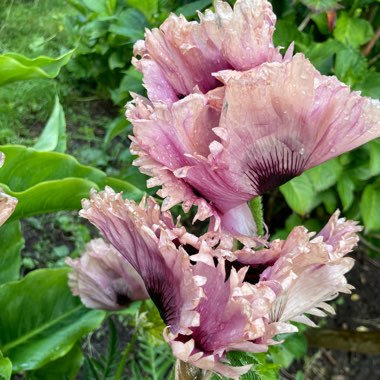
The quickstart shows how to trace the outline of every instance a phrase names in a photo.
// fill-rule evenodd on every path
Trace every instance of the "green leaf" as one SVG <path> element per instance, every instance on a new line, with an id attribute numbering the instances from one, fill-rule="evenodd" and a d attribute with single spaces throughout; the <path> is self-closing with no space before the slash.
<path id="1" fill-rule="evenodd" d="M 115 22 L 112 23 L 109 29 L 110 32 L 122 36 L 127 37 L 133 42 L 144 38 L 144 31 L 145 27 L 149 27 L 148 23 L 145 17 L 141 12 L 134 8 L 130 8 L 123 11 L 118 16 Z"/>
<path id="2" fill-rule="evenodd" d="M 7 223 L 0 227 L 0 284 L 14 280 L 17 280 L 19 276 L 20 262 L 20 252 L 24 245 L 24 240 L 21 231 L 20 223 L 16 221 L 17 222 Z"/>
<path id="3" fill-rule="evenodd" d="M 244 380 L 278 380 L 279 376 L 278 372 L 279 370 L 279 365 L 267 362 L 268 354 L 256 354 L 241 352 L 229 352 L 227 356 L 233 366 L 241 366 L 249 364 L 253 365 L 250 371 L 239 378 L 239 379 Z"/>
<path id="4" fill-rule="evenodd" d="M 362 195 L 360 206 L 361 212 L 363 219 L 366 231 L 368 232 L 376 230 L 380 230 L 380 187 L 374 184 L 366 186 Z"/>
<path id="5" fill-rule="evenodd" d="M 353 47 L 357 47 L 361 46 L 370 40 L 374 34 L 373 29 L 371 25 L 368 21 L 363 19 L 350 17 L 347 12 L 340 12 L 339 16 L 337 20 L 336 25 L 334 29 L 334 37 L 339 41 L 346 45 L 349 45 Z"/>
<path id="6" fill-rule="evenodd" d="M 0 350 L 0 380 L 10 380 L 12 372 L 12 364 L 9 358 L 4 358 Z"/>
<path id="7" fill-rule="evenodd" d="M 0 86 L 9 83 L 22 80 L 26 80 L 38 78 L 55 78 L 59 73 L 62 67 L 68 63 L 74 51 L 72 50 L 57 58 L 53 58 L 42 56 L 32 59 L 26 57 L 15 53 L 9 53 L 0 55 Z"/>
<path id="8" fill-rule="evenodd" d="M 4 188 L 6 192 L 16 197 L 20 201 L 10 219 L 13 220 L 22 217 L 61 210 L 72 210 L 79 209 L 81 199 L 89 196 L 90 188 L 103 189 L 107 184 L 117 191 L 124 191 L 127 197 L 137 200 L 141 199 L 143 192 L 128 182 L 107 177 L 105 173 L 92 167 L 79 164 L 72 156 L 55 152 L 39 152 L 34 149 L 21 146 L 0 146 L 0 150 L 5 154 L 6 158 L 4 165 L 0 171 L 0 186 Z"/>
<path id="9" fill-rule="evenodd" d="M 342 175 L 339 179 L 337 183 L 337 190 L 343 206 L 343 211 L 346 211 L 352 204 L 354 200 L 354 193 L 355 187 L 354 183 L 351 178 L 347 175 Z"/>
<path id="10" fill-rule="evenodd" d="M 280 191 L 284 196 L 287 203 L 291 209 L 301 215 L 305 215 L 309 212 L 320 202 L 314 189 L 313 184 L 307 173 L 303 173 L 301 176 L 294 178 L 290 181 L 280 187 Z"/>
<path id="11" fill-rule="evenodd" d="M 116 0 L 82 0 L 86 7 L 92 11 L 100 15 L 108 15 L 110 16 L 114 14 L 116 5 Z"/>
<path id="12" fill-rule="evenodd" d="M 338 160 L 339 159 L 332 159 L 307 171 L 307 175 L 311 181 L 315 190 L 319 192 L 323 191 L 329 188 L 335 184 L 342 171 L 342 168 Z"/>
<path id="13" fill-rule="evenodd" d="M 34 147 L 36 150 L 43 151 L 50 151 L 65 152 L 66 148 L 66 124 L 65 117 L 62 105 L 60 103 L 58 96 L 55 96 L 55 104 L 52 112 L 47 123 L 44 128 Z"/>
<path id="14" fill-rule="evenodd" d="M 7 193 L 17 198 L 18 203 L 14 212 L 8 220 L 12 221 L 23 218 L 44 213 L 49 213 L 64 210 L 77 210 L 81 209 L 81 200 L 84 198 L 89 198 L 91 189 L 101 190 L 96 183 L 78 178 L 65 178 L 65 179 L 43 182 L 21 192 L 13 192 L 4 185 L 0 185 L 5 189 Z"/>
<path id="15" fill-rule="evenodd" d="M 26 372 L 26 380 L 75 380 L 83 361 L 83 355 L 81 347 L 81 343 L 79 340 L 67 354 L 60 358 L 51 362 L 37 370 L 29 372 Z"/>
<path id="16" fill-rule="evenodd" d="M 158 0 L 127 0 L 127 3 L 134 8 L 135 8 L 142 12 L 145 16 L 148 19 L 152 18 L 158 11 Z"/>
<path id="17" fill-rule="evenodd" d="M 370 142 L 366 145 L 369 147 L 370 160 L 369 163 L 370 173 L 372 176 L 376 176 L 380 174 L 380 140 L 377 139 Z"/>
<path id="18" fill-rule="evenodd" d="M 301 0 L 302 3 L 309 8 L 315 11 L 317 11 L 321 12 L 336 9 L 339 5 L 339 0 Z"/>
<path id="19" fill-rule="evenodd" d="M 86 309 L 81 303 L 79 298 L 72 295 L 67 283 L 68 268 L 63 269 L 46 269 L 33 271 L 20 281 L 5 284 L 0 287 L 0 332 L 0 348 L 4 354 L 9 357 L 13 365 L 13 372 L 37 369 L 51 361 L 61 358 L 71 350 L 78 339 L 97 328 L 104 318 L 105 312 Z"/>
<path id="20" fill-rule="evenodd" d="M 342 44 L 333 39 L 329 39 L 321 43 L 314 42 L 308 46 L 307 50 L 305 50 L 305 54 L 311 61 L 316 67 L 316 68 L 324 74 L 330 74 L 333 66 L 334 60 L 334 55 L 344 48 Z"/>
<path id="21" fill-rule="evenodd" d="M 353 85 L 363 81 L 367 74 L 367 62 L 364 56 L 357 50 L 353 48 L 347 47 L 347 48 L 339 50 L 336 55 L 335 72 L 339 79 L 346 83 L 346 84 Z"/>
<path id="22" fill-rule="evenodd" d="M 201 11 L 212 4 L 212 0 L 199 0 L 184 5 L 176 9 L 174 13 L 178 15 L 182 15 L 188 18 L 192 17 L 196 15 L 197 11 Z"/>
<path id="23" fill-rule="evenodd" d="M 126 118 L 122 116 L 113 120 L 109 123 L 107 127 L 107 131 L 105 136 L 104 141 L 105 144 L 109 144 L 114 138 L 122 133 L 127 129 L 130 124 L 129 123 L 126 119 Z"/>
<path id="24" fill-rule="evenodd" d="M 378 72 L 371 72 L 366 75 L 361 83 L 357 83 L 355 87 L 355 89 L 361 90 L 363 95 L 378 99 L 380 98 L 380 73 Z"/>

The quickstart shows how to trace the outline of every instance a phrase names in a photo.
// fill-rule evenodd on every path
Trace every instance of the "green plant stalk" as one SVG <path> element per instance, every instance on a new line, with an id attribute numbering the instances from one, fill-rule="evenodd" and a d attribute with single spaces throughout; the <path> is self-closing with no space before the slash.
<path id="1" fill-rule="evenodd" d="M 121 380 L 126 361 L 128 356 L 132 350 L 136 342 L 138 336 L 137 331 L 135 331 L 131 339 L 131 341 L 127 344 L 125 348 L 122 356 L 119 362 L 117 370 L 115 376 L 114 380 Z"/>
<path id="2" fill-rule="evenodd" d="M 257 230 L 257 235 L 259 236 L 263 236 L 265 232 L 263 212 L 262 197 L 260 196 L 253 198 L 249 203 L 253 218 L 255 222 Z"/>

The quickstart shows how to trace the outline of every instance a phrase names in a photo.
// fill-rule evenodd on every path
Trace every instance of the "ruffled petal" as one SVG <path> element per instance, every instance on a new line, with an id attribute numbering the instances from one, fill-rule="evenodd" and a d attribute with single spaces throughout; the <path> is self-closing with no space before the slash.
<path id="1" fill-rule="evenodd" d="M 149 98 L 153 101 L 173 102 L 180 98 L 189 94 L 196 88 L 205 93 L 221 85 L 211 74 L 218 71 L 231 68 L 239 70 L 247 70 L 267 61 L 282 60 L 278 50 L 274 48 L 272 40 L 276 18 L 272 10 L 271 4 L 265 0 L 237 0 L 233 10 L 227 2 L 215 1 L 215 14 L 208 9 L 204 15 L 200 14 L 200 22 L 189 22 L 182 16 L 170 15 L 158 29 L 147 30 L 145 34 L 145 41 L 138 41 L 135 46 L 134 54 L 141 58 L 133 61 L 138 70 L 142 71 L 144 75 L 144 83 L 148 91 Z"/>
<path id="2" fill-rule="evenodd" d="M 148 299 L 149 297 L 144 284 L 141 278 L 124 257 L 111 245 L 107 243 L 102 239 L 94 239 L 86 245 L 86 249 L 80 258 L 76 259 L 67 258 L 66 263 L 73 269 L 69 276 L 69 285 L 74 295 L 80 296 L 82 303 L 90 308 L 109 310 L 119 310 L 125 308 L 131 301 Z"/>
<path id="3" fill-rule="evenodd" d="M 127 260 L 142 278 L 148 293 L 160 312 L 161 316 L 172 332 L 177 333 L 182 331 L 180 326 L 190 326 L 199 324 L 199 316 L 194 310 L 202 295 L 199 279 L 193 275 L 189 258 L 183 250 L 178 250 L 171 240 L 172 235 L 171 230 L 174 226 L 170 213 L 161 213 L 158 204 L 151 198 L 142 200 L 140 205 L 128 200 L 123 200 L 121 194 L 116 194 L 111 188 L 106 188 L 104 192 L 92 192 L 91 199 L 82 201 L 83 209 L 80 214 L 100 229 L 103 234 L 110 242 Z"/>
<path id="4" fill-rule="evenodd" d="M 226 137 L 217 164 L 228 169 L 229 179 L 235 187 L 254 196 L 265 192 L 284 183 L 307 169 L 354 148 L 380 135 L 380 102 L 362 97 L 357 92 L 353 92 L 334 77 L 326 77 L 318 73 L 307 59 L 301 54 L 296 54 L 293 58 L 282 63 L 265 63 L 254 69 L 245 72 L 227 71 L 218 73 L 217 77 L 225 83 L 226 90 L 219 128 L 224 129 Z"/>

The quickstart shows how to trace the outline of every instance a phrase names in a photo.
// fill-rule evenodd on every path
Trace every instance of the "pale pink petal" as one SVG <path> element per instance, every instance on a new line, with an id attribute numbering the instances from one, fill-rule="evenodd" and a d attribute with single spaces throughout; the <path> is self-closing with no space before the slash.
<path id="1" fill-rule="evenodd" d="M 180 333 L 183 326 L 191 326 L 199 324 L 199 314 L 193 311 L 202 296 L 202 291 L 199 278 L 193 275 L 189 258 L 183 250 L 177 248 L 170 239 L 171 231 L 174 227 L 170 213 L 161 213 L 160 208 L 153 198 L 143 199 L 140 205 L 128 200 L 123 200 L 121 194 L 116 194 L 111 188 L 106 188 L 104 192 L 92 192 L 91 199 L 82 201 L 83 209 L 79 214 L 98 227 L 111 244 L 117 249 L 132 266 L 142 278 L 149 295 L 157 307 L 163 319 L 173 333 Z"/>
<path id="2" fill-rule="evenodd" d="M 17 199 L 3 192 L 1 188 L 0 189 L 0 226 L 5 223 L 5 222 L 11 215 L 16 207 L 17 203 Z"/>
<path id="3" fill-rule="evenodd" d="M 267 61 L 281 61 L 281 56 L 278 51 L 273 45 L 272 38 L 276 18 L 272 10 L 271 4 L 265 0 L 237 0 L 233 10 L 227 2 L 215 1 L 215 14 L 208 9 L 204 15 L 200 14 L 200 22 L 189 22 L 182 16 L 170 15 L 158 29 L 147 30 L 145 34 L 145 41 L 138 41 L 135 46 L 134 53 L 141 60 L 134 60 L 134 64 L 144 75 L 144 83 L 148 91 L 149 98 L 153 101 L 173 102 L 182 97 L 191 94 L 196 86 L 204 93 L 221 85 L 211 74 L 218 71 L 231 68 L 239 70 L 247 70 Z"/>
<path id="4" fill-rule="evenodd" d="M 267 350 L 267 345 L 254 342 L 264 336 L 266 326 L 264 318 L 269 312 L 271 305 L 269 301 L 265 303 L 262 302 L 263 292 L 257 288 L 242 283 L 247 268 L 236 272 L 234 269 L 230 270 L 228 279 L 226 281 L 226 273 L 223 260 L 215 268 L 214 264 L 210 266 L 200 261 L 194 266 L 194 274 L 206 279 L 203 289 L 204 295 L 195 309 L 200 314 L 199 326 L 190 327 L 187 334 L 174 334 L 170 332 L 164 336 L 173 349 L 173 353 L 180 359 L 201 368 L 214 371 L 235 378 L 239 375 L 249 370 L 249 366 L 236 368 L 229 366 L 225 355 L 227 351 L 242 350 L 253 352 L 262 352 Z"/>
<path id="5" fill-rule="evenodd" d="M 368 141 L 380 136 L 380 102 L 360 96 L 357 92 L 350 92 L 349 88 L 333 77 L 325 77 L 318 73 L 307 59 L 302 54 L 296 54 L 293 59 L 282 62 L 265 63 L 254 69 L 245 72 L 227 71 L 218 73 L 217 77 L 225 83 L 226 89 L 219 128 L 225 130 L 226 139 L 222 144 L 224 148 L 216 165 L 228 169 L 229 181 L 241 193 L 250 193 L 250 197 L 260 194 L 282 184 L 307 169 L 354 148 Z"/>
<path id="6" fill-rule="evenodd" d="M 86 245 L 86 249 L 80 258 L 76 259 L 67 258 L 66 263 L 73 269 L 69 274 L 69 284 L 74 295 L 79 295 L 83 304 L 90 308 L 109 310 L 119 310 L 125 308 L 131 301 L 147 299 L 149 297 L 144 284 L 141 278 L 124 257 L 111 245 L 100 239 L 95 239 Z"/>

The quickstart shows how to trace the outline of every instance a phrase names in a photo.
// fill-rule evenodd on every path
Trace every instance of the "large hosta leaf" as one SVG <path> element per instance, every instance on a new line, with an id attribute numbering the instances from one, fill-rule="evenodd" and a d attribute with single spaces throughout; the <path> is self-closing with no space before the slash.
<path id="1" fill-rule="evenodd" d="M 42 56 L 32 59 L 26 57 L 22 55 L 14 53 L 9 53 L 0 55 L 0 85 L 22 80 L 26 80 L 38 78 L 53 78 L 58 75 L 62 67 L 68 63 L 74 51 L 70 51 L 65 54 L 57 58 L 53 58 Z"/>
<path id="2" fill-rule="evenodd" d="M 70 155 L 54 152 L 40 152 L 32 148 L 27 148 L 23 146 L 0 146 L 0 150 L 4 153 L 6 157 L 4 165 L 0 171 L 0 186 L 8 193 L 16 197 L 19 201 L 15 211 L 11 217 L 11 220 L 33 215 L 61 210 L 72 210 L 79 209 L 81 199 L 89 196 L 90 188 L 103 189 L 107 184 L 117 191 L 123 191 L 128 198 L 139 200 L 144 192 L 127 182 L 106 176 L 104 172 L 89 166 L 82 165 Z"/>
<path id="3" fill-rule="evenodd" d="M 20 224 L 17 220 L 16 222 L 8 223 L 0 227 L 0 284 L 10 281 L 18 279 L 19 274 L 20 262 L 20 252 L 24 244 L 24 240 L 21 233 Z"/>
<path id="4" fill-rule="evenodd" d="M 83 355 L 80 342 L 77 342 L 70 351 L 64 356 L 58 359 L 51 362 L 39 369 L 27 373 L 27 380 L 74 380 L 77 378 L 77 374 L 82 364 L 83 359 Z"/>
<path id="5" fill-rule="evenodd" d="M 78 297 L 72 296 L 67 284 L 67 277 L 68 269 L 63 269 L 49 269 L 37 270 L 29 274 L 21 281 L 8 283 L 0 286 L 0 349 L 5 357 L 9 357 L 13 365 L 13 372 L 37 369 L 51 361 L 59 359 L 68 353 L 80 337 L 84 336 L 99 326 L 104 318 L 105 312 L 86 309 L 81 303 Z"/>

